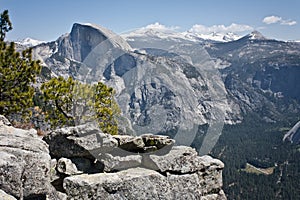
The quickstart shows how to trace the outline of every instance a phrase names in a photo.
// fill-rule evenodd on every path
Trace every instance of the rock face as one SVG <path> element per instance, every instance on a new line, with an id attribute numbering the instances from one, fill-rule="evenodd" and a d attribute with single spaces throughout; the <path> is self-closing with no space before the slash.
<path id="1" fill-rule="evenodd" d="M 233 114 L 229 118 L 238 120 L 239 113 L 247 114 L 253 112 L 258 113 L 263 121 L 272 122 L 279 121 L 286 116 L 282 113 L 298 113 L 300 109 L 300 90 L 296 88 L 300 83 L 300 79 L 298 75 L 300 71 L 299 63 L 300 59 L 300 45 L 296 42 L 290 42 L 278 41 L 265 38 L 260 32 L 255 31 L 235 41 L 223 43 L 224 42 L 197 42 L 198 47 L 202 44 L 209 55 L 215 62 L 215 66 L 222 75 L 226 90 L 226 97 Z M 143 49 L 139 51 L 155 56 L 174 57 L 170 52 L 174 52 L 178 47 L 182 49 L 186 46 L 187 42 L 182 39 L 170 40 L 171 33 L 161 39 L 159 31 L 150 35 L 146 33 L 134 34 L 128 34 L 127 41 L 133 48 Z M 190 47 L 184 50 L 188 52 L 195 48 L 193 41 L 190 41 Z M 229 123 L 235 120 L 228 120 Z"/>
<path id="2" fill-rule="evenodd" d="M 226 97 L 227 93 L 219 72 L 213 68 L 215 64 L 203 48 L 197 44 L 189 42 L 187 46 L 176 45 L 176 42 L 161 48 L 171 56 L 145 54 L 138 51 L 134 52 L 125 40 L 102 27 L 86 24 L 80 24 L 76 23 L 69 34 L 65 35 L 53 42 L 36 46 L 34 50 L 35 59 L 41 59 L 53 75 L 71 76 L 78 80 L 89 82 L 102 81 L 116 90 L 116 99 L 121 108 L 124 119 L 124 132 L 128 134 L 131 130 L 135 136 L 143 133 L 164 134 L 174 138 L 176 134 L 183 138 L 196 138 L 198 126 L 203 124 L 232 123 L 238 122 L 241 116 L 239 110 L 227 101 Z M 184 141 L 179 144 L 190 145 L 191 141 Z M 174 49 L 169 49 L 175 45 Z"/>
<path id="3" fill-rule="evenodd" d="M 222 169 L 224 167 L 222 162 L 218 160 L 209 158 L 205 156 L 199 157 L 198 154 L 193 148 L 184 146 L 175 146 L 168 154 L 162 155 L 161 156 L 155 155 L 149 155 L 149 159 L 148 162 L 144 165 L 154 166 L 153 170 L 157 170 L 161 172 L 170 172 L 183 174 L 188 173 L 193 173 L 209 167 Z"/>
<path id="4" fill-rule="evenodd" d="M 112 136 L 104 133 L 92 123 L 73 127 L 58 129 L 50 133 L 41 140 L 34 130 L 21 130 L 4 124 L 8 124 L 5 118 L 0 115 L 0 199 L 6 199 L 25 198 L 56 200 L 61 199 L 129 199 L 164 199 L 168 200 L 177 199 L 227 199 L 222 189 L 222 171 L 224 164 L 220 161 L 207 156 L 199 156 L 195 149 L 185 146 L 174 146 L 175 141 L 166 136 L 147 134 L 135 137 L 126 135 Z"/>
<path id="5" fill-rule="evenodd" d="M 149 134 L 145 134 L 137 137 L 125 135 L 113 136 L 103 133 L 95 124 L 91 123 L 89 124 L 81 125 L 74 127 L 62 128 L 51 132 L 43 138 L 49 145 L 50 153 L 52 157 L 58 160 L 57 166 L 59 170 L 59 172 L 68 175 L 79 173 L 79 171 L 90 172 L 99 172 L 106 171 L 106 172 L 131 168 L 134 167 L 142 166 L 143 154 L 154 152 L 156 155 L 165 154 L 169 152 L 174 144 L 176 142 L 167 136 L 162 136 Z M 95 164 L 95 160 L 100 161 L 96 166 Z"/>
<path id="6" fill-rule="evenodd" d="M 288 131 L 284 136 L 283 141 L 288 141 L 295 144 L 299 144 L 300 142 L 300 121 L 296 123 L 291 130 Z"/>
<path id="7" fill-rule="evenodd" d="M 224 62 L 229 65 L 220 71 L 224 77 L 225 86 L 231 99 L 237 103 L 244 113 L 253 111 L 260 114 L 261 118 L 268 117 L 275 121 L 282 117 L 281 113 L 295 113 L 299 112 L 300 106 L 300 91 L 296 89 L 300 82 L 299 76 L 296 75 L 300 72 L 299 64 L 300 56 L 300 45 L 297 43 L 272 40 L 264 38 L 255 32 L 236 41 L 224 44 L 214 44 L 207 48 L 208 53 L 213 57 L 220 59 L 220 62 Z"/>
<path id="8" fill-rule="evenodd" d="M 0 188 L 0 199 L 9 200 L 15 200 L 17 199 L 12 196 L 8 194 L 2 190 Z"/>
<path id="9" fill-rule="evenodd" d="M 169 170 L 167 172 L 160 170 L 156 171 L 144 168 L 132 168 L 114 173 L 101 173 L 90 175 L 79 175 L 65 178 L 64 183 L 64 187 L 68 195 L 75 199 L 96 199 L 100 198 L 109 199 L 193 199 L 204 199 L 211 195 L 211 199 L 227 199 L 221 189 L 222 185 L 222 175 L 223 163 L 208 156 L 198 157 L 197 164 L 193 163 L 187 155 L 186 159 L 187 163 L 179 163 L 185 155 L 179 154 L 176 158 L 175 154 L 179 151 L 175 149 L 173 153 L 171 149 L 170 154 L 174 154 L 172 158 L 175 163 L 175 167 L 170 167 L 171 163 L 165 163 L 161 165 L 161 168 Z M 193 149 L 186 147 L 178 147 L 183 151 L 188 151 L 192 153 Z M 194 169 L 190 169 L 191 162 L 195 165 Z M 168 157 L 168 153 L 161 158 L 163 159 Z M 195 150 L 192 154 L 196 154 Z M 77 190 L 79 186 L 81 189 Z"/>
<path id="10" fill-rule="evenodd" d="M 168 200 L 175 199 L 207 199 L 207 196 L 214 195 L 215 198 L 209 198 L 212 199 L 227 199 L 219 186 L 216 187 L 215 182 L 207 182 L 208 177 L 213 175 L 209 173 L 206 178 L 196 173 L 179 175 L 170 173 L 163 175 L 161 173 L 151 170 L 143 168 L 132 168 L 130 169 L 115 173 L 111 173 L 87 175 L 80 175 L 66 178 L 64 181 L 64 188 L 66 189 L 68 196 L 72 197 L 72 199 L 99 199 L 99 198 L 115 200 L 122 199 L 164 199 Z M 204 182 L 207 183 L 203 188 L 202 186 Z M 207 162 L 210 162 L 207 157 Z"/>
<path id="11" fill-rule="evenodd" d="M 104 28 L 88 24 L 80 24 L 76 23 L 69 34 L 64 35 L 55 41 L 39 45 L 34 48 L 35 58 L 44 61 L 44 76 L 49 78 L 53 75 L 71 76 L 86 82 L 98 81 L 100 80 L 117 90 L 116 97 L 125 119 L 126 128 L 123 129 L 125 133 L 144 133 L 165 134 L 174 138 L 179 144 L 190 145 L 191 141 L 183 141 L 177 138 L 196 139 L 201 137 L 200 129 L 202 125 L 209 125 L 207 133 L 212 129 L 221 134 L 222 122 L 234 124 L 242 121 L 244 115 L 255 112 L 263 120 L 269 123 L 275 122 L 285 118 L 284 113 L 294 114 L 300 112 L 300 91 L 297 87 L 300 83 L 299 75 L 300 47 L 299 43 L 278 41 L 265 38 L 259 32 L 254 32 L 240 39 L 226 43 L 194 40 L 183 37 L 169 40 L 170 37 L 159 37 L 159 32 L 139 32 L 138 36 L 131 35 L 126 41 Z M 210 148 L 206 147 L 201 155 L 209 152 Z M 127 42 L 137 50 L 132 51 Z M 194 141 L 198 144 L 203 144 L 205 141 Z M 210 141 L 213 136 L 208 136 L 206 140 Z"/>
<path id="12" fill-rule="evenodd" d="M 64 157 L 68 158 L 73 157 L 80 157 L 89 158 L 93 157 L 93 153 L 96 157 L 97 153 L 97 149 L 101 148 L 101 153 L 111 150 L 118 145 L 118 141 L 110 135 L 106 134 L 99 130 L 96 125 L 92 123 L 92 124 L 81 125 L 74 127 L 63 128 L 53 131 L 44 138 L 44 139 L 49 145 L 50 152 L 52 156 L 57 158 Z"/>
<path id="13" fill-rule="evenodd" d="M 52 155 L 58 160 L 56 168 L 60 174 L 64 174 L 61 178 L 60 189 L 65 192 L 70 199 L 186 199 L 203 199 L 207 198 L 212 199 L 226 199 L 222 189 L 222 170 L 224 166 L 222 162 L 207 156 L 199 157 L 197 152 L 193 148 L 184 146 L 174 146 L 175 141 L 166 136 L 147 134 L 139 136 L 133 136 L 123 135 L 111 136 L 103 133 L 93 124 L 87 124 L 74 127 L 70 127 L 56 130 L 50 133 L 45 139 L 49 144 L 50 150 L 53 149 Z M 98 169 L 93 163 L 97 160 L 99 162 Z M 63 144 L 68 144 L 67 149 Z"/>
<path id="14" fill-rule="evenodd" d="M 50 163 L 51 159 L 49 154 L 48 145 L 38 137 L 35 130 L 25 130 L 17 129 L 11 126 L 7 126 L 7 120 L 0 120 L 0 189 L 13 196 L 19 198 L 27 198 L 31 197 L 42 198 L 51 193 L 52 187 L 50 183 Z M 0 115 L 0 119 L 4 119 L 4 117 Z"/>

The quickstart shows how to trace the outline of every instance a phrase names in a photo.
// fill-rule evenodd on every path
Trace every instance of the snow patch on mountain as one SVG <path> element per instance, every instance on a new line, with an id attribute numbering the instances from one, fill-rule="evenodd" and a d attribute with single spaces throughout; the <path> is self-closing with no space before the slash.
<path id="1" fill-rule="evenodd" d="M 126 40 L 129 41 L 135 41 L 135 38 L 141 39 L 142 38 L 154 38 L 158 39 L 177 40 L 182 40 L 182 39 L 186 40 L 186 39 L 194 41 L 196 41 L 192 38 L 186 38 L 184 34 L 180 32 L 178 32 L 175 30 L 179 27 L 166 27 L 165 25 L 159 24 L 157 21 L 156 23 L 148 25 L 148 26 L 133 30 L 134 31 L 127 32 L 120 35 Z"/>
<path id="2" fill-rule="evenodd" d="M 40 44 L 45 43 L 45 41 L 42 41 L 30 38 L 26 38 L 15 42 L 16 43 L 23 46 L 28 47 L 36 46 Z"/>
<path id="3" fill-rule="evenodd" d="M 238 35 L 231 32 L 227 33 L 220 33 L 214 32 L 206 34 L 201 33 L 197 33 L 189 31 L 188 32 L 184 32 L 184 34 L 188 37 L 194 37 L 201 38 L 203 40 L 215 41 L 220 42 L 227 42 L 236 40 L 242 37 Z"/>
<path id="4" fill-rule="evenodd" d="M 258 31 L 254 31 L 252 32 L 248 35 L 245 37 L 247 37 L 251 40 L 266 40 L 267 38 Z"/>
<path id="5" fill-rule="evenodd" d="M 166 39 L 176 41 L 185 40 L 193 42 L 213 41 L 218 42 L 227 42 L 236 40 L 242 37 L 232 32 L 224 33 L 220 32 L 220 33 L 217 32 L 203 33 L 191 30 L 186 31 L 182 32 L 176 31 L 179 27 L 167 27 L 161 24 L 157 23 L 154 24 L 151 24 L 145 27 L 143 27 L 127 33 L 122 33 L 124 34 L 120 35 L 128 41 L 135 41 L 135 39 L 147 38 Z"/>

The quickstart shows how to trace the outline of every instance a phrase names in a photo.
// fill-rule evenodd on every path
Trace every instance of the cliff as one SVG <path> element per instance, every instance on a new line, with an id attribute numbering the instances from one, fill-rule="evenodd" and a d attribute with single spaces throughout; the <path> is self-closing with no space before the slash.
<path id="1" fill-rule="evenodd" d="M 209 156 L 199 156 L 193 148 L 185 146 L 174 146 L 175 141 L 165 136 L 146 134 L 137 137 L 125 135 L 113 136 L 103 133 L 93 124 L 88 124 L 54 130 L 43 138 L 37 135 L 35 130 L 23 130 L 12 127 L 4 117 L 0 115 L 0 196 L 9 199 L 21 198 L 26 199 L 34 198 L 41 199 L 170 199 L 227 199 L 222 189 L 222 171 L 224 164 L 220 161 Z"/>
<path id="2" fill-rule="evenodd" d="M 152 53 L 131 49 L 128 43 L 118 35 L 111 32 L 102 27 L 88 24 L 81 24 L 75 23 L 72 28 L 71 32 L 52 42 L 33 47 L 34 59 L 41 60 L 47 73 L 42 74 L 48 77 L 53 76 L 69 76 L 86 83 L 92 83 L 100 81 L 113 88 L 116 92 L 116 100 L 121 109 L 123 118 L 120 122 L 125 133 L 131 133 L 137 135 L 144 133 L 162 134 L 175 138 L 178 143 L 184 145 L 190 145 L 195 138 L 201 137 L 199 126 L 210 124 L 209 128 L 202 146 L 201 153 L 203 155 L 210 151 L 220 135 L 224 123 L 233 124 L 240 121 L 241 117 L 239 109 L 228 100 L 225 86 L 219 73 L 214 67 L 215 63 L 210 58 L 205 49 L 197 44 L 191 45 L 175 45 L 173 50 L 162 48 L 159 52 L 153 49 Z M 162 56 L 158 53 L 164 52 Z"/>

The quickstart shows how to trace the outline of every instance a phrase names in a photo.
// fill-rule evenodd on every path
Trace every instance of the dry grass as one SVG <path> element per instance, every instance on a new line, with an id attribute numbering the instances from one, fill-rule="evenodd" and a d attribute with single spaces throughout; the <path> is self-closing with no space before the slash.
<path id="1" fill-rule="evenodd" d="M 22 129 L 28 130 L 34 128 L 34 124 L 30 122 L 25 122 L 27 123 L 23 122 L 16 122 L 16 121 L 12 123 L 13 127 L 17 128 Z"/>
<path id="2" fill-rule="evenodd" d="M 37 135 L 40 136 L 44 136 L 46 135 L 45 131 L 44 131 L 40 129 L 35 127 L 33 123 L 29 122 L 16 122 L 16 121 L 12 123 L 13 127 L 26 130 L 35 129 L 37 130 Z"/>
<path id="3" fill-rule="evenodd" d="M 244 171 L 248 173 L 261 174 L 265 175 L 269 175 L 273 174 L 275 167 L 263 168 L 259 168 L 252 165 L 248 163 L 246 164 L 246 168 L 241 170 Z"/>
<path id="4" fill-rule="evenodd" d="M 40 136 L 45 136 L 46 133 L 42 130 L 41 129 L 37 129 L 37 135 Z"/>

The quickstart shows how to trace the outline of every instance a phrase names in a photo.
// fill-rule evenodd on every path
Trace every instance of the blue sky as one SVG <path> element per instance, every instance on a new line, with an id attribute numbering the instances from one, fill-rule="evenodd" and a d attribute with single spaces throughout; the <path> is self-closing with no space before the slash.
<path id="1" fill-rule="evenodd" d="M 65 0 L 0 0 L 1 11 L 8 8 L 14 28 L 7 36 L 9 40 L 15 40 L 29 37 L 40 40 L 49 41 L 57 39 L 59 36 L 70 31 L 73 23 L 78 22 L 98 24 L 119 33 L 146 26 L 158 22 L 166 27 L 179 27 L 178 31 L 182 31 L 191 30 L 200 32 L 219 31 L 236 31 L 236 33 L 241 35 L 245 34 L 253 29 L 258 30 L 268 37 L 283 40 L 300 40 L 300 17 L 299 13 L 300 5 L 300 0 L 246 0 L 248 1 L 237 0 L 151 0 Z"/>

